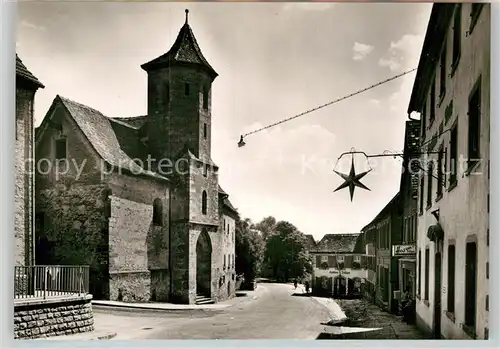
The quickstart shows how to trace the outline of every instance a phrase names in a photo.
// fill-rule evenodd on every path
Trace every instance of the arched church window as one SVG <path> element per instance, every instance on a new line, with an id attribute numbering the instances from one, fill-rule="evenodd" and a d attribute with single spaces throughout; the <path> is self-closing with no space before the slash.
<path id="1" fill-rule="evenodd" d="M 206 215 L 207 213 L 207 193 L 208 192 L 204 191 L 202 193 L 202 214 Z"/>
<path id="2" fill-rule="evenodd" d="M 203 95 L 202 99 L 203 103 L 203 107 L 204 109 L 208 109 L 208 101 L 209 91 L 209 87 L 205 85 L 203 88 Z"/>
<path id="3" fill-rule="evenodd" d="M 154 200 L 153 207 L 153 224 L 157 226 L 163 226 L 163 214 L 162 203 L 160 199 L 158 198 Z"/>

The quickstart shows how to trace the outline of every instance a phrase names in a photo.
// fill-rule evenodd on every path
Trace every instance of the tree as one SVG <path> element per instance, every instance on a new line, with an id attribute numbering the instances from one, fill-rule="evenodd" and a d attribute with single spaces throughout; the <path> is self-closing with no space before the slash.
<path id="1" fill-rule="evenodd" d="M 295 226 L 288 222 L 284 221 L 279 221 L 274 228 L 275 234 L 269 236 L 266 243 L 265 260 L 268 266 L 271 268 L 274 278 L 285 281 L 291 278 L 302 278 L 308 273 L 312 273 L 312 264 L 306 253 L 306 238 L 304 234 L 298 230 Z"/>
<path id="2" fill-rule="evenodd" d="M 269 216 L 265 218 L 260 222 L 256 224 L 255 225 L 255 229 L 260 231 L 262 232 L 262 236 L 264 240 L 267 240 L 269 236 L 273 234 L 275 229 L 276 225 L 277 222 L 275 218 L 271 216 Z"/>
<path id="3" fill-rule="evenodd" d="M 243 274 L 245 279 L 245 283 L 253 282 L 254 279 L 259 275 L 262 264 L 265 246 L 262 237 L 255 231 L 251 230 L 252 222 L 248 219 L 240 220 L 239 218 L 236 222 L 235 242 L 236 258 L 236 270 L 238 274 Z"/>

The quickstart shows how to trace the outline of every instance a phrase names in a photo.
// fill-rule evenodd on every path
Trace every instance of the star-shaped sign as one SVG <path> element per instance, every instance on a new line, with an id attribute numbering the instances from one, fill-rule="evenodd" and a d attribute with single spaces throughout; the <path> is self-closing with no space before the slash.
<path id="1" fill-rule="evenodd" d="M 360 182 L 361 177 L 362 178 L 371 171 L 371 169 L 367 171 L 357 174 L 355 173 L 354 162 L 352 160 L 351 169 L 349 175 L 338 172 L 334 170 L 334 172 L 343 178 L 346 181 L 333 191 L 335 192 L 344 188 L 349 187 L 350 197 L 352 202 L 353 198 L 354 190 L 356 186 L 366 190 L 371 190 Z"/>

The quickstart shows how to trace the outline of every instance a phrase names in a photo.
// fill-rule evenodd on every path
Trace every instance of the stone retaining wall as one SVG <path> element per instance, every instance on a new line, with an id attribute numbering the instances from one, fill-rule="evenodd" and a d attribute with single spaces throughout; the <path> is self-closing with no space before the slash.
<path id="1" fill-rule="evenodd" d="M 94 321 L 91 303 L 92 295 L 82 297 L 76 297 L 60 300 L 26 300 L 21 303 L 17 299 L 14 305 L 14 339 L 32 339 L 44 337 L 64 335 L 93 331 L 94 329 Z"/>

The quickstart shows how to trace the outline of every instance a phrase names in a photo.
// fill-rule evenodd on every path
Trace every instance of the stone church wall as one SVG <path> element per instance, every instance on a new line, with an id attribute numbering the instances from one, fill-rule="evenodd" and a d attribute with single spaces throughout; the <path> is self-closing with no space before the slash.
<path id="1" fill-rule="evenodd" d="M 160 301 L 167 301 L 169 294 L 169 231 L 168 227 L 169 219 L 169 191 L 165 184 L 146 178 L 141 178 L 117 174 L 112 174 L 107 178 L 112 193 L 111 198 L 111 212 L 109 222 L 109 254 L 110 300 L 122 300 L 128 302 L 141 302 L 153 300 Z M 163 226 L 153 224 L 153 204 L 156 199 L 161 199 Z"/>
<path id="2" fill-rule="evenodd" d="M 57 184 L 54 188 L 42 190 L 37 197 L 37 227 L 38 247 L 36 252 L 37 264 L 90 265 L 90 291 L 98 297 L 102 297 L 106 292 L 106 272 L 102 266 L 107 264 L 108 257 L 107 246 L 107 210 L 105 194 L 107 190 L 106 185 L 102 184 L 89 185 L 75 184 L 71 185 Z"/>

